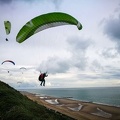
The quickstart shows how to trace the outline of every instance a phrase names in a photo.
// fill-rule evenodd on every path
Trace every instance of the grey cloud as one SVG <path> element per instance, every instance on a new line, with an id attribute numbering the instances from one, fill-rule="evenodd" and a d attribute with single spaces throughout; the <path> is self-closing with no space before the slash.
<path id="1" fill-rule="evenodd" d="M 67 41 L 69 48 L 68 46 L 68 50 L 70 50 L 72 54 L 71 61 L 72 59 L 71 63 L 72 65 L 80 70 L 85 70 L 86 66 L 87 66 L 87 62 L 88 58 L 86 56 L 86 51 L 91 44 L 91 40 L 87 39 L 85 39 L 78 37 L 73 37 L 67 40 Z"/>
<path id="2" fill-rule="evenodd" d="M 120 68 L 113 67 L 109 66 L 104 66 L 104 68 L 101 72 L 97 72 L 94 74 L 78 74 L 77 77 L 83 80 L 101 80 L 99 81 L 104 80 L 110 80 L 108 82 L 111 80 L 119 80 L 120 78 L 120 73 L 119 75 Z M 96 66 L 97 67 L 103 67 L 96 61 L 94 61 L 94 63 Z"/>
<path id="3" fill-rule="evenodd" d="M 46 71 L 47 70 L 48 72 L 53 74 L 58 73 L 64 73 L 68 71 L 69 69 L 74 67 L 80 70 L 85 70 L 85 69 L 87 65 L 87 60 L 88 60 L 86 56 L 86 51 L 90 44 L 91 44 L 90 41 L 86 40 L 83 40 L 82 38 L 82 42 L 80 38 L 74 37 L 72 39 L 71 37 L 68 41 L 67 39 L 68 50 L 71 54 L 71 57 L 68 59 L 60 58 L 55 56 L 47 59 L 47 60 L 42 62 L 39 67 L 38 70 L 43 69 L 42 71 Z"/>
<path id="4" fill-rule="evenodd" d="M 102 76 L 104 77 L 102 78 L 111 79 L 109 80 L 113 79 L 111 80 L 116 79 L 120 79 L 120 73 L 119 75 L 120 69 L 120 68 L 113 67 L 109 66 L 106 66 L 105 69 L 106 69 L 103 74 Z"/>
<path id="5" fill-rule="evenodd" d="M 118 51 L 119 53 L 120 51 L 120 13 L 119 16 L 116 18 L 112 18 L 112 17 L 107 20 L 104 21 L 104 34 L 106 34 L 110 39 L 112 41 L 116 43 L 116 48 Z"/>
<path id="6" fill-rule="evenodd" d="M 97 61 L 99 60 L 94 60 L 91 64 L 90 69 L 94 71 L 99 71 L 103 70 L 103 67 L 100 62 Z"/>
<path id="7" fill-rule="evenodd" d="M 3 4 L 9 4 L 14 0 L 0 0 L 0 4 L 2 5 Z"/>
<path id="8" fill-rule="evenodd" d="M 74 53 L 71 58 L 71 63 L 72 67 L 75 67 L 80 70 L 85 70 L 85 69 L 87 65 L 87 57 L 84 56 L 86 55 L 82 55 L 78 56 L 80 55 L 76 56 Z"/>
<path id="9" fill-rule="evenodd" d="M 90 46 L 91 42 L 91 40 L 81 38 L 77 37 L 73 37 L 69 39 L 68 38 L 67 42 L 70 47 L 70 48 L 74 53 L 74 51 L 78 52 L 79 51 L 83 52 Z"/>
<path id="10" fill-rule="evenodd" d="M 108 66 L 106 66 L 107 70 L 105 71 L 104 72 L 101 76 L 101 80 L 102 78 L 111 80 L 120 79 L 120 74 L 119 73 L 120 69 Z"/>
<path id="11" fill-rule="evenodd" d="M 67 61 L 68 60 L 64 60 L 59 58 L 55 56 L 54 57 L 48 58 L 48 60 L 47 61 L 43 61 L 40 65 L 38 69 L 40 72 L 40 70 L 43 71 L 47 71 L 52 74 L 59 73 L 63 73 L 67 71 L 68 69 L 69 71 L 69 65 Z"/>
<path id="12" fill-rule="evenodd" d="M 63 0 L 52 0 L 53 4 L 55 5 L 55 9 L 58 10 L 59 9 L 61 4 Z"/>
<path id="13" fill-rule="evenodd" d="M 43 2 L 43 0 L 0 0 L 0 5 L 7 4 L 5 5 L 10 4 L 13 2 L 21 2 L 22 1 L 28 3 L 32 3 L 36 1 L 41 2 Z"/>
<path id="14" fill-rule="evenodd" d="M 107 20 L 105 24 L 104 29 L 105 34 L 106 34 L 111 37 L 114 38 L 110 40 L 115 41 L 117 42 L 119 38 L 120 40 L 120 15 L 118 18 L 114 18 Z"/>
<path id="15" fill-rule="evenodd" d="M 119 54 L 118 53 L 116 49 L 112 48 L 107 48 L 109 49 L 104 49 L 101 54 L 104 58 L 114 58 L 118 57 Z"/>
<path id="16" fill-rule="evenodd" d="M 101 74 L 94 75 L 93 77 L 93 75 L 81 74 L 76 75 L 83 80 L 95 80 L 101 78 Z"/>
<path id="17" fill-rule="evenodd" d="M 78 76 L 80 79 L 87 80 L 98 80 L 96 79 L 101 80 L 117 80 L 115 79 L 119 80 L 120 78 L 120 74 L 119 73 L 120 69 L 116 69 L 112 70 L 107 70 L 101 73 L 97 73 L 94 75 L 80 74 L 78 74 Z"/>

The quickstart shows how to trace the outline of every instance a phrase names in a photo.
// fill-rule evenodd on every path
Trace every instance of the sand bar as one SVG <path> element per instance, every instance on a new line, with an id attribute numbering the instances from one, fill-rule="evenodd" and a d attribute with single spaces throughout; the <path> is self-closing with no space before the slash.
<path id="1" fill-rule="evenodd" d="M 37 103 L 46 107 L 49 109 L 55 110 L 56 113 L 57 111 L 61 113 L 62 114 L 64 114 L 77 120 L 120 120 L 120 107 L 111 106 L 99 104 L 88 102 L 73 100 L 66 98 L 59 98 L 48 96 L 42 96 L 33 94 L 26 92 L 22 92 L 24 91 L 20 92 L 24 95 L 25 95 L 30 99 L 37 102 Z"/>

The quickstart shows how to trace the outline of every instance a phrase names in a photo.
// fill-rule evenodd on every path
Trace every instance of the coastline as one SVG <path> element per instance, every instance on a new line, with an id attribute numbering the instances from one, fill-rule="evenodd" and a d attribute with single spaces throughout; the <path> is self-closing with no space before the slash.
<path id="1" fill-rule="evenodd" d="M 54 110 L 56 112 L 60 112 L 58 113 L 64 114 L 75 119 L 80 120 L 78 119 L 83 120 L 102 120 L 100 119 L 105 120 L 119 120 L 120 118 L 120 107 L 106 105 L 94 103 L 92 102 L 80 101 L 67 98 L 68 97 L 63 98 L 59 98 L 51 96 L 45 96 L 29 93 L 30 92 L 21 91 L 22 94 L 26 96 L 30 99 L 37 102 L 37 103 L 46 107 L 46 108 Z"/>

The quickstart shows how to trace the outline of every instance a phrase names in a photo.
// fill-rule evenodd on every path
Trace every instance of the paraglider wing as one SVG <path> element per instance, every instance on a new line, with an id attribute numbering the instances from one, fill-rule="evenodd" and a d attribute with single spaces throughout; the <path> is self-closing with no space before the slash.
<path id="1" fill-rule="evenodd" d="M 17 83 L 19 84 L 20 83 L 21 84 L 23 82 L 18 81 Z"/>
<path id="2" fill-rule="evenodd" d="M 11 25 L 10 21 L 4 21 L 5 30 L 7 35 L 10 34 L 11 29 Z"/>
<path id="3" fill-rule="evenodd" d="M 23 71 L 27 69 L 25 67 L 21 67 L 20 69 L 22 72 L 23 75 Z"/>
<path id="4" fill-rule="evenodd" d="M 10 60 L 6 60 L 1 63 L 2 64 L 6 62 L 11 62 L 14 66 L 15 64 L 16 63 Z"/>
<path id="5" fill-rule="evenodd" d="M 51 13 L 43 14 L 39 16 L 34 18 L 28 22 L 21 28 L 16 37 L 16 41 L 20 43 L 21 43 L 34 34 L 45 29 L 58 26 L 65 25 L 76 25 L 80 31 L 82 28 L 82 26 L 80 22 L 70 15 L 65 13 L 57 12 L 53 12 Z"/>
<path id="6" fill-rule="evenodd" d="M 24 67 L 19 68 L 22 69 L 26 70 L 26 68 Z"/>

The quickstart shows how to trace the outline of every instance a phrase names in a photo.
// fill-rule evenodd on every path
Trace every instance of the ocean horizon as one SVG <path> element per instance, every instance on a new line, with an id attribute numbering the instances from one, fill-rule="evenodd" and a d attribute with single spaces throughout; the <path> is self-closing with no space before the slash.
<path id="1" fill-rule="evenodd" d="M 45 96 L 51 96 L 61 98 L 67 98 L 77 100 L 83 101 L 96 103 L 101 104 L 107 105 L 120 107 L 120 87 L 92 87 L 86 88 L 88 87 L 84 88 L 47 88 L 43 87 L 45 88 L 33 89 L 19 89 L 19 91 L 24 91 L 36 94 L 36 95 Z"/>

